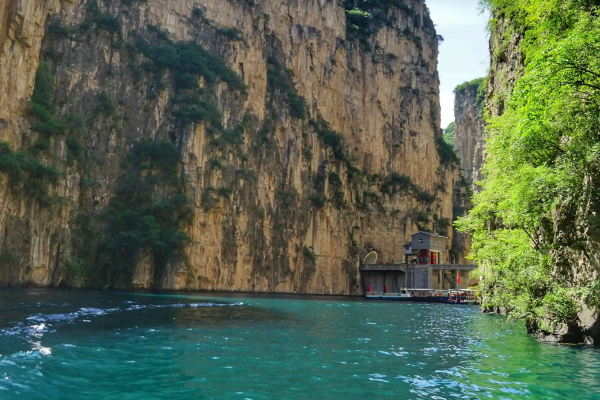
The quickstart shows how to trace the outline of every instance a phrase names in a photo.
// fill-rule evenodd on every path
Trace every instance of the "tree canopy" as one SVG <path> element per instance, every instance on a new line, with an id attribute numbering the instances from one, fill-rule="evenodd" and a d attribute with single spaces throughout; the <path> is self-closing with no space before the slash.
<path id="1" fill-rule="evenodd" d="M 484 278 L 480 285 L 486 307 L 505 310 L 514 316 L 536 323 L 568 322 L 578 313 L 580 301 L 589 294 L 589 288 L 599 286 L 591 281 L 588 288 L 577 287 L 556 275 L 557 255 L 566 248 L 572 249 L 578 246 L 578 234 L 567 233 L 560 220 L 565 213 L 571 215 L 570 224 L 585 220 L 588 225 L 595 214 L 594 205 L 600 197 L 600 171 L 598 167 L 600 156 L 600 38 L 599 1 L 581 0 L 483 0 L 481 5 L 492 10 L 492 25 L 502 18 L 509 22 L 509 33 L 515 31 L 525 33 L 520 46 L 525 62 L 524 72 L 511 93 L 507 109 L 502 115 L 489 118 L 486 159 L 483 172 L 482 191 L 474 196 L 474 207 L 468 216 L 459 220 L 458 228 L 473 234 L 472 257 L 481 267 L 479 274 Z"/>

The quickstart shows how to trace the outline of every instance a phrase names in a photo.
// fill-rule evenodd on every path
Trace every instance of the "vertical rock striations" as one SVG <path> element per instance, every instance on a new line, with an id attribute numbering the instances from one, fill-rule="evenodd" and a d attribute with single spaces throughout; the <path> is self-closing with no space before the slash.
<path id="1" fill-rule="evenodd" d="M 422 1 L 405 1 L 397 7 L 365 10 L 373 15 L 367 24 L 336 2 L 326 0 L 260 1 L 125 0 L 75 1 L 12 0 L 2 15 L 0 80 L 10 90 L 1 92 L 0 177 L 0 285 L 54 285 L 346 294 L 360 292 L 358 261 L 372 247 L 388 262 L 403 260 L 403 244 L 416 229 L 434 229 L 451 234 L 454 188 L 460 177 L 455 161 L 447 157 L 440 135 L 436 32 Z"/>
<path id="2" fill-rule="evenodd" d="M 485 134 L 484 105 L 486 86 L 486 78 L 480 78 L 458 86 L 455 90 L 455 105 L 454 109 L 455 119 L 455 149 L 461 161 L 461 166 L 463 175 L 468 184 L 476 190 L 477 188 L 476 182 L 482 179 L 481 172 L 483 161 L 485 145 Z"/>

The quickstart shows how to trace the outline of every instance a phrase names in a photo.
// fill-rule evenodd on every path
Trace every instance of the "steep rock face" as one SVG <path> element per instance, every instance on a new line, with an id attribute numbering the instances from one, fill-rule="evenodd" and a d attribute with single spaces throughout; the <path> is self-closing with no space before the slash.
<path id="1" fill-rule="evenodd" d="M 454 110 L 456 127 L 455 128 L 455 149 L 461 160 L 461 167 L 463 171 L 463 175 L 468 184 L 475 190 L 477 190 L 475 183 L 482 179 L 481 170 L 483 163 L 485 144 L 485 124 L 483 114 L 483 98 L 479 99 L 478 94 L 479 86 L 478 81 L 473 84 L 461 85 L 455 92 L 455 105 Z"/>
<path id="2" fill-rule="evenodd" d="M 454 217 L 463 216 L 473 207 L 470 198 L 474 191 L 479 191 L 479 186 L 475 184 L 482 179 L 481 170 L 483 165 L 485 145 L 485 130 L 484 111 L 485 89 L 487 81 L 484 77 L 459 85 L 455 90 L 455 99 L 454 114 L 455 118 L 454 139 L 455 150 L 461 161 L 462 178 L 460 184 L 455 188 L 454 205 Z M 471 239 L 470 235 L 454 229 L 453 236 L 452 250 L 453 256 L 461 263 L 470 263 L 466 258 L 470 254 L 471 245 Z"/>
<path id="3" fill-rule="evenodd" d="M 472 260 L 467 259 L 471 250 L 471 237 L 469 234 L 458 231 L 453 225 L 452 230 L 452 238 L 450 256 L 451 257 L 450 262 L 458 264 L 473 264 Z M 453 212 L 455 222 L 458 217 L 464 217 L 472 207 L 472 203 L 470 197 L 472 195 L 472 191 L 465 185 L 463 179 L 459 182 L 456 182 L 454 189 Z"/>
<path id="4" fill-rule="evenodd" d="M 337 2 L 327 0 L 257 1 L 233 0 L 223 2 L 182 0 L 116 1 L 75 1 L 13 0 L 2 10 L 0 83 L 9 89 L 0 93 L 0 139 L 12 147 L 3 153 L 19 161 L 26 178 L 21 182 L 9 173 L 1 173 L 0 198 L 0 285 L 99 285 L 146 288 L 347 294 L 360 292 L 358 261 L 370 249 L 376 249 L 384 261 L 402 260 L 402 245 L 417 228 L 430 229 L 435 220 L 442 227 L 452 220 L 454 188 L 459 178 L 456 166 L 441 164 L 434 139 L 439 135 L 439 113 L 436 34 L 422 2 L 412 1 L 408 9 L 390 9 L 390 23 L 370 39 L 370 50 L 347 38 L 345 12 Z M 53 118 L 27 104 L 35 89 Z M 31 168 L 34 159 L 54 168 L 59 174 Z M 178 159 L 172 164 L 172 148 L 177 149 Z M 51 90 L 43 91 L 42 82 L 50 83 Z"/>
<path id="5" fill-rule="evenodd" d="M 496 16 L 496 22 L 490 36 L 490 57 L 491 61 L 487 83 L 486 98 L 486 105 L 487 111 L 492 117 L 500 115 L 504 112 L 511 92 L 518 79 L 523 75 L 524 69 L 524 58 L 520 46 L 521 42 L 524 37 L 524 33 L 516 31 L 511 27 L 509 20 L 502 16 Z"/>

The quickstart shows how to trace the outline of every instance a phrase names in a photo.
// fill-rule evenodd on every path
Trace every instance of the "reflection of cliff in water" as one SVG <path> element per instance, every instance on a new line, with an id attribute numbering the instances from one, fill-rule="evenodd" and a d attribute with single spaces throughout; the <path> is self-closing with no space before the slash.
<path id="1" fill-rule="evenodd" d="M 42 289 L 32 290 L 6 290 L 0 293 L 0 330 L 0 337 L 7 342 L 8 347 L 28 349 L 31 343 L 42 339 L 46 346 L 53 346 L 53 337 L 60 335 L 60 341 L 75 344 L 84 343 L 102 332 L 116 332 L 132 330 L 188 328 L 194 330 L 201 329 L 240 328 L 249 323 L 266 324 L 293 320 L 293 317 L 281 311 L 254 306 L 235 301 L 195 296 L 186 296 L 168 297 L 104 292 L 48 290 Z"/>

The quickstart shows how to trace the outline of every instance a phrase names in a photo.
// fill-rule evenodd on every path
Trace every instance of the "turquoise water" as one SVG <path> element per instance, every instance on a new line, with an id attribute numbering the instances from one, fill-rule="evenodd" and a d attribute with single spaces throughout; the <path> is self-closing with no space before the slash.
<path id="1" fill-rule="evenodd" d="M 326 299 L 184 295 L 153 295 L 76 291 L 0 290 L 0 399 L 117 399 L 121 400 L 150 399 L 450 399 L 600 399 L 600 350 L 592 348 L 559 346 L 540 343 L 525 334 L 521 324 L 509 324 L 503 318 L 479 314 L 476 307 L 433 304 L 389 303 L 330 298 Z"/>

